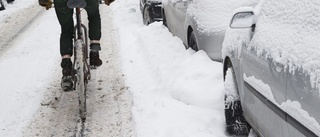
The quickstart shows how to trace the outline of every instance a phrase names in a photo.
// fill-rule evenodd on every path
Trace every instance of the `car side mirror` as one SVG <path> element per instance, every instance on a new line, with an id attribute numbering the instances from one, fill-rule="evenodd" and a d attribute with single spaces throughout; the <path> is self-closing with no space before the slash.
<path id="1" fill-rule="evenodd" d="M 232 18 L 229 26 L 231 27 L 229 28 L 250 28 L 254 26 L 254 15 L 253 11 L 242 11 L 240 12 L 236 12 L 238 13 L 234 14 L 233 18 Z"/>

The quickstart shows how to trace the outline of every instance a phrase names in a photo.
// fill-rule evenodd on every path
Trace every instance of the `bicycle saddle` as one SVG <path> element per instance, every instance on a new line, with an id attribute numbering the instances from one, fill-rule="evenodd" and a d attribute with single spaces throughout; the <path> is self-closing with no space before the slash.
<path id="1" fill-rule="evenodd" d="M 83 0 L 68 0 L 67 5 L 68 7 L 72 9 L 75 8 L 84 8 L 86 6 L 86 2 Z"/>

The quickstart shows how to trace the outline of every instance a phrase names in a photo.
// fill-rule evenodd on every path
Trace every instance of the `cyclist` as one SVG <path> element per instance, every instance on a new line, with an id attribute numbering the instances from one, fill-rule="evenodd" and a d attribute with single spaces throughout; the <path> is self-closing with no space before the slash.
<path id="1" fill-rule="evenodd" d="M 68 0 L 54 0 L 55 10 L 57 17 L 61 27 L 60 44 L 60 52 L 62 59 L 61 63 L 62 71 L 63 75 L 61 85 L 63 84 L 64 90 L 69 90 L 73 87 L 71 73 L 73 71 L 71 57 L 73 54 L 73 36 L 74 30 L 73 13 L 73 9 L 68 8 L 67 5 Z M 101 31 L 101 20 L 99 10 L 99 0 L 85 0 L 86 4 L 85 10 L 87 11 L 89 24 L 89 33 L 90 45 L 89 60 L 90 66 L 98 67 L 102 65 L 102 61 L 99 56 L 99 52 L 101 49 L 100 45 Z M 52 7 L 52 0 L 38 0 L 40 5 L 48 9 Z M 115 0 L 105 0 L 105 4 L 108 5 Z"/>

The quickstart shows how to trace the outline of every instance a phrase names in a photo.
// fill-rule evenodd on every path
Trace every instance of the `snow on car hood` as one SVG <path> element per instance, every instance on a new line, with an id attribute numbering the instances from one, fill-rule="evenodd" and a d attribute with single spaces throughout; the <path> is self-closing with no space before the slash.
<path id="1" fill-rule="evenodd" d="M 187 12 L 190 16 L 194 18 L 198 26 L 198 28 L 201 32 L 206 33 L 219 32 L 224 33 L 226 30 L 232 16 L 233 11 L 237 8 L 244 6 L 254 6 L 260 1 L 258 0 L 193 0 L 189 6 Z"/>
<path id="2" fill-rule="evenodd" d="M 256 27 L 256 31 L 248 47 L 253 47 L 260 51 L 268 51 L 268 56 L 272 58 L 277 62 L 282 64 L 293 73 L 297 69 L 302 69 L 305 73 L 310 74 L 311 82 L 313 87 L 319 87 L 320 79 L 320 24 L 320 6 L 320 1 L 318 0 L 299 1 L 285 0 L 266 0 L 262 6 L 260 15 L 257 21 Z"/>

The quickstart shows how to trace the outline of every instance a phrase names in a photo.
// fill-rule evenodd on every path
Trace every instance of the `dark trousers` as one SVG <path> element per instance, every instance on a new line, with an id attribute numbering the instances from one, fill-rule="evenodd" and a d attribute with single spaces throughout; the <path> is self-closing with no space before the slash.
<path id="1" fill-rule="evenodd" d="M 71 9 L 67 7 L 67 1 L 69 0 L 54 0 L 55 9 L 57 17 L 61 26 L 60 45 L 60 52 L 61 56 L 66 55 L 71 55 L 72 57 L 73 51 L 73 40 L 74 28 L 73 13 L 74 9 Z M 87 10 L 89 25 L 89 39 L 92 40 L 100 40 L 101 36 L 101 20 L 99 10 L 99 5 L 98 0 L 85 0 L 87 4 L 85 8 L 86 12 Z"/>
<path id="2" fill-rule="evenodd" d="M 2 0 L 0 0 L 0 10 L 4 10 L 5 8 L 3 3 Z"/>

